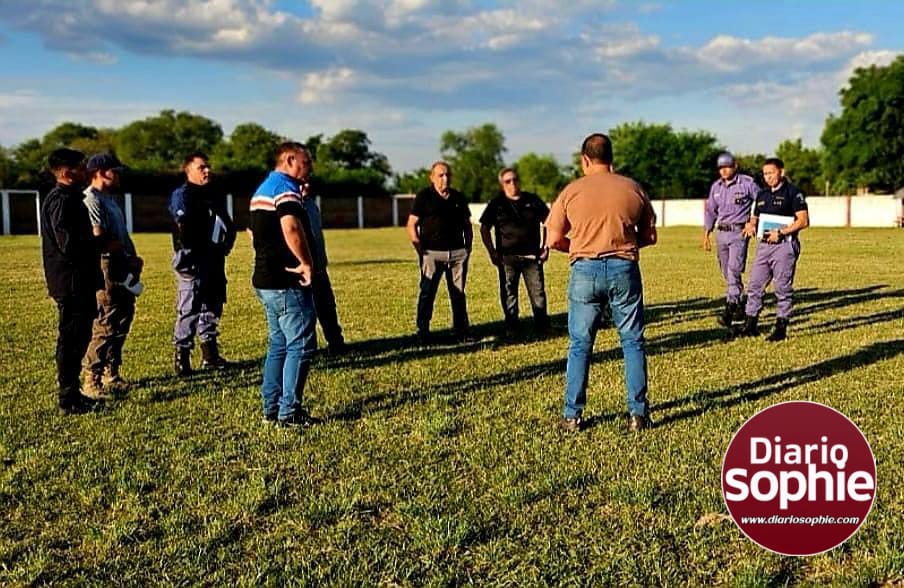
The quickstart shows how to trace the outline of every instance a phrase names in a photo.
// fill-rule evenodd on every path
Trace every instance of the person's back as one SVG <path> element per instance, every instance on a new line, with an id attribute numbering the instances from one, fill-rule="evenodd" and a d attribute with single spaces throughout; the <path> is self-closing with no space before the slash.
<path id="1" fill-rule="evenodd" d="M 577 259 L 614 256 L 637 261 L 640 244 L 636 227 L 647 226 L 652 222 L 650 204 L 641 187 L 631 179 L 615 173 L 600 173 L 585 176 L 574 181 L 564 188 L 559 197 L 562 205 L 553 207 L 552 215 L 563 214 L 568 225 L 570 241 L 569 257 L 572 262 Z"/>

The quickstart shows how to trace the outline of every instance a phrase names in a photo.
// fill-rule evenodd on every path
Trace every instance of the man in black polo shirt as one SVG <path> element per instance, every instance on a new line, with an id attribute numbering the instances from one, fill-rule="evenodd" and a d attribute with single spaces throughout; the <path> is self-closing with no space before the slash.
<path id="1" fill-rule="evenodd" d="M 545 229 L 542 225 L 549 213 L 549 208 L 537 195 L 527 192 L 521 192 L 519 178 L 515 169 L 507 167 L 500 171 L 499 178 L 503 193 L 489 202 L 480 219 L 482 240 L 493 264 L 498 268 L 500 284 L 500 296 L 505 319 L 506 336 L 517 332 L 519 314 L 518 303 L 519 276 L 523 276 L 530 301 L 537 330 L 541 332 L 548 327 L 548 316 L 542 263 L 548 259 L 549 250 L 545 246 Z M 491 229 L 495 231 L 495 247 L 493 241 Z"/>
<path id="2" fill-rule="evenodd" d="M 87 412 L 96 407 L 95 402 L 80 393 L 80 380 L 81 362 L 91 339 L 93 321 L 98 316 L 97 291 L 103 289 L 103 279 L 100 268 L 100 254 L 94 238 L 88 211 L 83 202 L 82 185 L 85 179 L 84 154 L 70 149 L 58 149 L 49 154 L 48 165 L 56 180 L 56 185 L 43 200 L 40 213 L 43 265 L 49 294 L 56 302 L 59 314 L 56 360 L 59 389 L 58 403 L 62 414 L 77 414 Z"/>
<path id="3" fill-rule="evenodd" d="M 780 158 L 767 158 L 764 163 L 763 174 L 767 187 L 758 192 L 753 213 L 743 232 L 749 237 L 756 235 L 758 223 L 764 223 L 761 241 L 757 247 L 748 287 L 748 298 L 745 310 L 745 324 L 740 333 L 745 336 L 754 336 L 758 334 L 758 317 L 763 305 L 763 295 L 766 287 L 771 279 L 777 300 L 775 328 L 767 339 L 772 342 L 785 339 L 792 307 L 794 274 L 801 249 L 798 233 L 809 226 L 808 206 L 802 191 L 784 179 L 784 164 Z M 773 215 L 772 220 L 765 215 Z"/>
<path id="4" fill-rule="evenodd" d="M 440 279 L 445 275 L 451 303 L 456 338 L 461 342 L 473 341 L 468 332 L 469 325 L 465 293 L 467 265 L 472 246 L 473 235 L 468 204 L 463 195 L 449 186 L 452 174 L 448 164 L 438 160 L 432 165 L 430 174 L 431 186 L 421 191 L 416 195 L 407 224 L 408 235 L 419 256 L 421 273 L 420 288 L 417 309 L 417 335 L 422 344 L 429 342 L 429 331 L 435 297 Z"/>

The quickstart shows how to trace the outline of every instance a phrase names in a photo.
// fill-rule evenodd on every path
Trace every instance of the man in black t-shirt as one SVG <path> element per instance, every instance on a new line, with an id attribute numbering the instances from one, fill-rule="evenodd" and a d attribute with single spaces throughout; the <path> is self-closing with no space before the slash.
<path id="1" fill-rule="evenodd" d="M 468 332 L 469 325 L 465 293 L 467 265 L 472 246 L 473 235 L 468 204 L 463 195 L 449 186 L 452 174 L 448 164 L 438 160 L 431 167 L 431 186 L 421 191 L 416 195 L 407 224 L 408 235 L 419 256 L 421 273 L 419 297 L 417 307 L 417 334 L 421 343 L 427 343 L 434 302 L 440 279 L 445 275 L 452 308 L 453 325 L 457 339 L 461 342 L 469 342 L 473 340 Z"/>
<path id="2" fill-rule="evenodd" d="M 306 148 L 301 143 L 287 142 L 277 147 L 276 154 L 276 167 L 257 189 L 250 201 L 250 227 L 255 255 L 252 283 L 265 311 L 268 325 L 268 351 L 264 365 L 261 391 L 265 421 L 288 427 L 306 427 L 319 422 L 302 408 L 303 390 L 316 346 L 316 315 L 311 283 L 315 263 L 304 229 L 305 212 L 299 180 L 307 176 L 312 160 Z"/>
<path id="3" fill-rule="evenodd" d="M 498 268 L 501 302 L 504 314 L 506 334 L 511 335 L 517 331 L 519 313 L 518 304 L 519 279 L 522 274 L 529 297 L 537 330 L 542 331 L 548 327 L 548 318 L 543 269 L 542 265 L 548 258 L 549 251 L 545 244 L 545 228 L 543 224 L 549 213 L 547 205 L 534 194 L 520 191 L 520 180 L 515 169 L 507 167 L 500 171 L 499 178 L 503 193 L 489 202 L 480 219 L 482 240 L 493 264 Z M 492 233 L 496 233 L 494 246 Z"/>
<path id="4" fill-rule="evenodd" d="M 793 301 L 793 281 L 801 249 L 798 233 L 809 226 L 808 207 L 803 193 L 784 178 L 784 163 L 778 158 L 766 158 L 763 167 L 763 176 L 767 187 L 758 192 L 752 216 L 743 231 L 746 236 L 753 237 L 757 232 L 758 224 L 763 222 L 762 239 L 758 244 L 748 286 L 748 298 L 745 310 L 745 323 L 739 334 L 746 336 L 758 335 L 758 317 L 763 305 L 763 295 L 766 287 L 771 279 L 777 300 L 775 327 L 767 339 L 772 342 L 785 339 Z"/>

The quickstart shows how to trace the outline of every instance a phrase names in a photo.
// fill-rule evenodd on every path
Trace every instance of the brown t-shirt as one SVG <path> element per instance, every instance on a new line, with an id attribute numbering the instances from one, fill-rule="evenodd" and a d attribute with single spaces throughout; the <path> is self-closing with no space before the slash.
<path id="1" fill-rule="evenodd" d="M 576 180 L 566 186 L 553 204 L 546 224 L 548 228 L 557 230 L 570 238 L 569 258 L 572 263 L 579 258 L 595 258 L 613 256 L 635 261 L 639 259 L 638 229 L 642 232 L 655 225 L 655 215 L 650 201 L 638 184 L 629 178 L 613 173 L 595 173 Z"/>

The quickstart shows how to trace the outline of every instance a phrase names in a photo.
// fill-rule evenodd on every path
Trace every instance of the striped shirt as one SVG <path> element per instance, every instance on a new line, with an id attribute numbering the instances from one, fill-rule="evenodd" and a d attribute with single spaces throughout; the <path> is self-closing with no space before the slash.
<path id="1" fill-rule="evenodd" d="M 255 192 L 250 201 L 250 218 L 249 227 L 252 231 L 255 256 L 252 284 L 257 289 L 284 289 L 300 287 L 298 275 L 285 271 L 285 267 L 296 267 L 300 261 L 289 250 L 283 235 L 280 218 L 286 215 L 295 215 L 303 226 L 307 217 L 302 201 L 301 190 L 297 180 L 279 171 L 272 171 Z"/>

